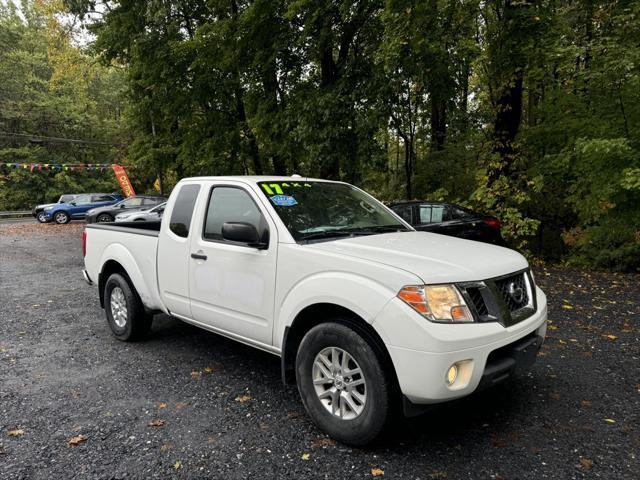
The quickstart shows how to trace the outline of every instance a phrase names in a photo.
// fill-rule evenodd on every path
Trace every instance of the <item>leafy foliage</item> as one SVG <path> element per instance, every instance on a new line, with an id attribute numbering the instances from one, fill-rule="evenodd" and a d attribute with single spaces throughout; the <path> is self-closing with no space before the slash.
<path id="1" fill-rule="evenodd" d="M 570 261 L 607 268 L 634 270 L 639 268 L 640 116 L 640 3 L 628 0 L 174 0 L 66 0 L 65 7 L 84 21 L 96 36 L 91 52 L 112 68 L 100 67 L 98 78 L 126 72 L 126 95 L 116 88 L 91 89 L 84 77 L 98 69 L 80 49 L 63 48 L 64 55 L 50 55 L 52 38 L 60 50 L 60 35 L 21 34 L 48 30 L 47 13 L 24 22 L 5 12 L 3 37 L 25 38 L 37 48 L 14 50 L 15 74 L 2 69 L 0 85 L 27 85 L 26 103 L 47 115 L 49 103 L 39 100 L 42 91 L 56 91 L 56 109 L 70 135 L 86 124 L 126 143 L 129 162 L 138 167 L 138 182 L 147 186 L 160 174 L 168 191 L 180 177 L 200 174 L 293 173 L 342 179 L 357 183 L 383 199 L 422 198 L 457 202 L 502 218 L 506 239 L 514 246 L 549 259 Z M 112 124 L 92 125 L 108 116 L 104 110 L 88 119 L 87 114 L 117 105 L 126 120 L 127 136 Z M 39 149 L 14 145 L 3 153 L 14 158 L 38 154 Z M 3 102 L 3 119 L 18 118 L 22 102 L 13 103 Z M 42 133 L 47 125 L 36 122 L 33 130 Z M 57 2 L 40 2 L 56 11 Z"/>
<path id="2" fill-rule="evenodd" d="M 105 68 L 75 45 L 71 29 L 57 18 L 63 3 L 55 1 L 23 2 L 19 11 L 12 3 L 0 3 L 0 162 L 33 164 L 38 163 L 109 163 L 121 154 L 117 145 L 123 141 L 121 114 L 124 108 L 124 79 L 121 69 Z M 95 172 L 36 171 L 0 167 L 0 210 L 30 208 L 36 203 L 56 200 L 63 193 L 90 191 L 112 191 L 119 188 L 112 175 Z M 83 140 L 75 143 L 57 141 L 51 137 Z"/>

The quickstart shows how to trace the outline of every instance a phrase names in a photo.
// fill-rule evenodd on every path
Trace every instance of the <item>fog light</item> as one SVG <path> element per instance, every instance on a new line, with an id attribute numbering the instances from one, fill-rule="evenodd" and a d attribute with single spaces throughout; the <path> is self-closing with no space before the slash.
<path id="1" fill-rule="evenodd" d="M 446 380 L 448 385 L 451 386 L 456 381 L 458 374 L 458 368 L 456 364 L 453 364 L 449 369 L 447 373 Z"/>

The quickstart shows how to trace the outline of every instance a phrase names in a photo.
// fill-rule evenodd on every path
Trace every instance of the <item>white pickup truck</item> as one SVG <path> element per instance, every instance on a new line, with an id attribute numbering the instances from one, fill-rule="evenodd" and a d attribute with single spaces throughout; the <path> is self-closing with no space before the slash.
<path id="1" fill-rule="evenodd" d="M 318 427 L 336 439 L 355 446 L 369 443 L 380 434 L 395 407 L 403 407 L 406 415 L 418 413 L 427 405 L 459 398 L 530 368 L 546 335 L 546 297 L 538 287 L 523 255 L 501 247 L 415 230 L 392 211 L 366 193 L 350 184 L 296 177 L 207 177 L 182 179 L 172 192 L 161 223 L 130 226 L 90 224 L 83 233 L 86 282 L 98 285 L 100 301 L 113 334 L 121 340 L 138 339 L 150 329 L 153 314 L 161 312 L 197 326 L 280 356 L 284 382 L 296 382 L 305 408 Z"/>

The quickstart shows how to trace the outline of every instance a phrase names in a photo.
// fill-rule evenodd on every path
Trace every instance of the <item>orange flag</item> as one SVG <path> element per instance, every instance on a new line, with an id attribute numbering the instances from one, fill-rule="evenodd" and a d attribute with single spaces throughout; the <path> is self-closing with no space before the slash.
<path id="1" fill-rule="evenodd" d="M 116 177 L 120 185 L 125 196 L 128 197 L 135 195 L 134 189 L 124 168 L 118 164 L 113 164 L 112 167 Z"/>

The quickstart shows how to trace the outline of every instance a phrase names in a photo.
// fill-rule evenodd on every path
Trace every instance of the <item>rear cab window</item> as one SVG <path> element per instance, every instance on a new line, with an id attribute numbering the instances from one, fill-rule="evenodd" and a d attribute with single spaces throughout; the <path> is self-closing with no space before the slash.
<path id="1" fill-rule="evenodd" d="M 174 204 L 169 224 L 169 229 L 176 235 L 185 238 L 189 237 L 189 231 L 195 205 L 198 195 L 200 189 L 200 185 L 190 184 L 181 186 Z"/>

